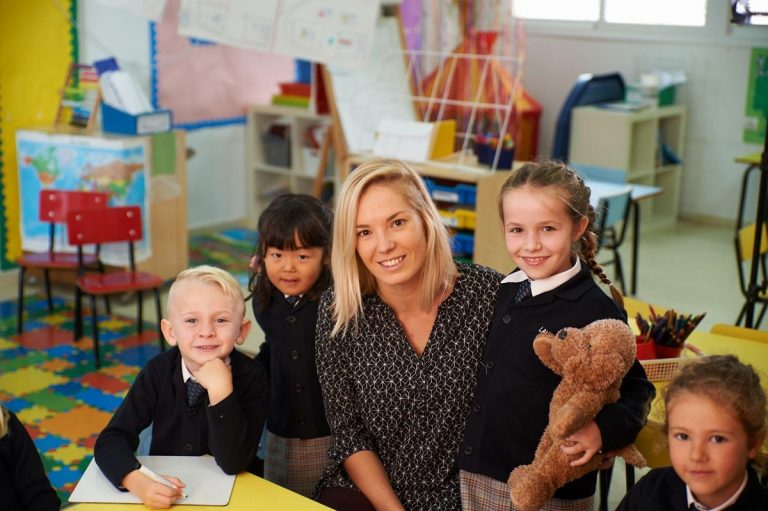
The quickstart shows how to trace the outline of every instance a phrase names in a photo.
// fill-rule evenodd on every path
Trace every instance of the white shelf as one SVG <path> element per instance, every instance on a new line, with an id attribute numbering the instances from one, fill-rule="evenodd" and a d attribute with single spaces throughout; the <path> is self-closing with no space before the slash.
<path id="1" fill-rule="evenodd" d="M 680 186 L 683 164 L 664 164 L 660 162 L 660 143 L 666 144 L 678 157 L 683 158 L 686 117 L 686 108 L 680 104 L 631 112 L 620 112 L 592 106 L 574 108 L 572 114 L 569 156 L 570 162 L 622 170 L 626 172 L 628 182 L 662 187 L 663 193 L 659 196 L 641 203 L 642 215 L 655 223 L 677 220 L 679 210 Z"/>
<path id="2" fill-rule="evenodd" d="M 249 170 L 246 185 L 246 197 L 247 223 L 252 226 L 256 224 L 259 215 L 275 196 L 283 192 L 310 193 L 316 173 L 306 171 L 305 166 L 312 166 L 312 161 L 305 162 L 305 139 L 308 128 L 324 124 L 330 126 L 331 120 L 330 116 L 316 114 L 307 109 L 282 106 L 262 105 L 251 105 L 247 113 L 246 166 Z M 267 163 L 268 156 L 264 138 L 274 124 L 285 125 L 286 147 L 268 148 L 278 151 L 277 155 L 290 163 L 289 167 Z M 323 176 L 323 183 L 338 184 L 336 174 Z M 287 151 L 287 154 L 280 154 L 279 150 Z"/>

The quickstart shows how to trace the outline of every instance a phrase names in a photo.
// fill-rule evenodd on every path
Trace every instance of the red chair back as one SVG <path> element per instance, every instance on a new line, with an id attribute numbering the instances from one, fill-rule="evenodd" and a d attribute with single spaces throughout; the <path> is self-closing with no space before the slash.
<path id="1" fill-rule="evenodd" d="M 67 212 L 77 210 L 84 210 L 103 209 L 108 207 L 109 194 L 105 192 L 75 191 L 68 190 L 41 190 L 39 196 L 39 220 L 45 222 L 63 223 L 67 221 Z"/>
<path id="2" fill-rule="evenodd" d="M 137 241 L 142 239 L 143 235 L 142 227 L 141 208 L 137 206 L 125 206 L 123 207 L 112 207 L 101 210 L 90 210 L 70 211 L 67 215 L 67 227 L 69 243 L 75 245 Z"/>

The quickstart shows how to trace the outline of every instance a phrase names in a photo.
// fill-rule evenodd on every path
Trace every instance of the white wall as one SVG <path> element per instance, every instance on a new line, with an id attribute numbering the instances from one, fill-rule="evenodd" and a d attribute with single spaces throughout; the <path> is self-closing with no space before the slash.
<path id="1" fill-rule="evenodd" d="M 658 29 L 644 32 L 625 27 L 621 32 L 586 26 L 576 29 L 554 24 L 547 25 L 528 23 L 524 82 L 527 88 L 543 107 L 538 153 L 547 155 L 551 153 L 555 123 L 561 105 L 578 75 L 585 72 L 600 73 L 620 71 L 627 82 L 635 81 L 639 73 L 655 68 L 684 70 L 689 81 L 677 89 L 677 103 L 688 105 L 688 117 L 681 204 L 681 215 L 689 217 L 735 220 L 741 179 L 745 165 L 734 163 L 734 157 L 761 150 L 761 146 L 743 143 L 744 118 L 750 51 L 752 46 L 768 47 L 768 27 L 731 27 L 726 21 L 723 2 L 709 0 L 709 8 L 711 15 L 708 27 L 696 34 Z"/>
<path id="2" fill-rule="evenodd" d="M 751 46 L 768 46 L 768 27 L 733 28 L 726 22 L 725 3 L 720 0 L 709 0 L 710 21 L 706 30 L 691 34 L 684 30 L 606 30 L 585 26 L 576 29 L 528 24 L 524 81 L 528 89 L 543 105 L 539 150 L 544 155 L 551 151 L 553 129 L 558 110 L 579 73 L 620 71 L 629 82 L 635 80 L 639 72 L 656 67 L 685 70 L 689 81 L 678 90 L 678 102 L 688 105 L 688 124 L 681 204 L 682 215 L 697 217 L 735 218 L 741 176 L 744 166 L 733 162 L 735 156 L 760 150 L 761 146 L 745 144 L 742 140 L 750 50 Z M 245 216 L 244 171 L 244 126 L 237 126 L 197 130 L 188 134 L 188 145 L 196 154 L 188 162 L 189 190 L 189 228 L 197 228 L 237 221 Z M 86 62 L 113 55 L 145 85 L 149 82 L 148 24 L 146 20 L 106 7 L 94 0 L 80 0 L 81 61 Z"/>
<path id="3" fill-rule="evenodd" d="M 244 145 L 245 131 L 243 124 L 190 131 L 187 135 L 187 146 L 194 151 L 194 156 L 187 161 L 188 184 L 188 210 L 189 228 L 195 229 L 241 221 L 245 215 L 245 191 L 243 185 L 245 181 Z M 123 11 L 112 9 L 95 0 L 80 0 L 79 9 L 80 60 L 85 63 L 111 56 L 116 57 L 121 67 L 133 74 L 149 95 L 150 66 L 149 61 L 149 25 L 147 20 Z"/>

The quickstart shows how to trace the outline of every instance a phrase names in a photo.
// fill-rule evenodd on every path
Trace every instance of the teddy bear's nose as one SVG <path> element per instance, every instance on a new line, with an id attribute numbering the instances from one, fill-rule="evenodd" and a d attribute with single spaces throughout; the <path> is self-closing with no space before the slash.
<path id="1" fill-rule="evenodd" d="M 565 329 L 563 329 L 558 332 L 557 337 L 562 340 L 566 338 L 567 334 L 567 330 Z"/>

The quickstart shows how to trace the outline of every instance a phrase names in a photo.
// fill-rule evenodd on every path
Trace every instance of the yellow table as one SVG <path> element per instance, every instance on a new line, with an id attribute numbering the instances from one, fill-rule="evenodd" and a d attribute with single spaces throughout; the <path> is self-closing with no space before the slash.
<path id="1" fill-rule="evenodd" d="M 744 363 L 752 365 L 760 377 L 764 388 L 768 390 L 768 343 L 694 330 L 688 338 L 688 342 L 702 350 L 704 355 L 727 354 L 735 355 Z M 663 466 L 668 458 L 666 452 L 666 437 L 661 430 L 661 426 L 664 420 L 664 412 L 663 394 L 668 382 L 654 382 L 657 391 L 657 395 L 652 404 L 648 423 L 638 437 L 637 443 L 638 447 L 649 460 L 649 465 L 653 467 Z M 762 457 L 768 456 L 768 438 L 761 448 Z"/>
<path id="2" fill-rule="evenodd" d="M 227 506 L 194 506 L 174 505 L 170 509 L 189 509 L 193 511 L 220 511 L 224 509 L 240 510 L 281 511 L 289 510 L 294 511 L 313 511 L 328 510 L 329 508 L 252 474 L 245 472 L 238 475 L 234 484 L 230 501 Z M 127 504 L 82 503 L 68 506 L 66 511 L 137 511 L 147 507 L 137 504 Z"/>

